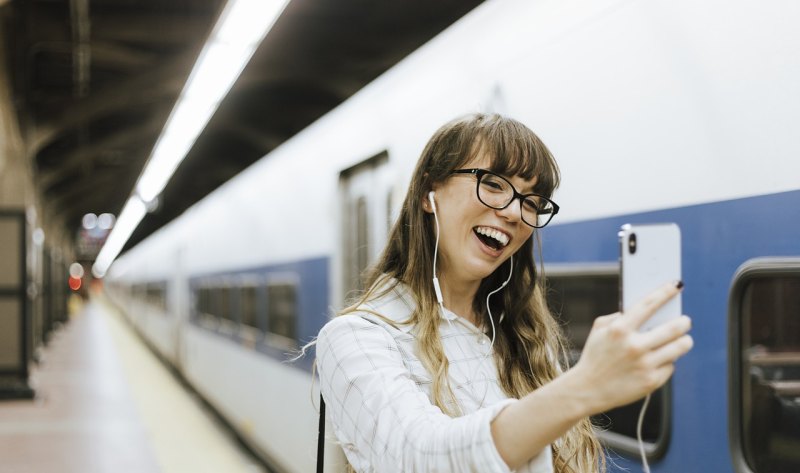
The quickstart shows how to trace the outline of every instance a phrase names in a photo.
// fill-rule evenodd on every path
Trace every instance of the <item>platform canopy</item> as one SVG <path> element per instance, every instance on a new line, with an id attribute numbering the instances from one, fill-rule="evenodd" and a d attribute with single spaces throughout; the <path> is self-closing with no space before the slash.
<path id="1" fill-rule="evenodd" d="M 11 92 L 28 158 L 34 167 L 37 185 L 43 197 L 47 217 L 77 233 L 84 213 L 120 213 L 225 2 L 220 0 L 0 0 L 1 32 Z M 329 111 L 479 4 L 480 0 L 406 0 L 394 2 L 357 0 L 291 0 L 161 195 L 158 208 L 144 219 L 125 246 L 131 246 L 182 213 L 185 209 Z"/>

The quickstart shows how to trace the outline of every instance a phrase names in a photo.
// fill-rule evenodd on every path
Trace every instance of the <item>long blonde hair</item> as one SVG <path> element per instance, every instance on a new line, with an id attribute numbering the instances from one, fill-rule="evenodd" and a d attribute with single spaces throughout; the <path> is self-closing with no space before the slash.
<path id="1" fill-rule="evenodd" d="M 391 230 L 386 248 L 366 277 L 366 291 L 340 314 L 346 314 L 359 309 L 362 304 L 392 289 L 386 284 L 393 280 L 405 284 L 415 299 L 416 307 L 408 322 L 415 325 L 418 352 L 421 362 L 432 375 L 432 402 L 450 416 L 459 416 L 447 406 L 458 404 L 450 386 L 448 374 L 449 364 L 440 339 L 438 306 L 432 284 L 435 234 L 431 215 L 423 210 L 423 200 L 434 184 L 446 180 L 451 172 L 469 162 L 480 152 L 492 157 L 491 170 L 500 174 L 520 176 L 527 180 L 538 178 L 533 192 L 550 197 L 559 184 L 559 170 L 551 153 L 536 135 L 520 122 L 498 115 L 474 114 L 454 120 L 438 129 L 424 149 L 413 175 L 399 218 Z M 492 298 L 492 313 L 505 314 L 502 323 L 497 323 L 494 353 L 500 385 L 509 397 L 519 398 L 555 379 L 566 367 L 566 345 L 559 326 L 548 310 L 544 295 L 544 278 L 538 273 L 534 260 L 534 246 L 540 252 L 539 233 L 535 232 L 522 246 L 513 259 L 513 277 L 506 288 Z M 555 471 L 561 473 L 605 470 L 605 456 L 588 419 L 584 419 L 569 430 L 553 447 Z M 508 274 L 506 262 L 481 282 L 472 304 L 485 328 L 490 324 L 484 302 L 489 291 L 500 286 Z"/>

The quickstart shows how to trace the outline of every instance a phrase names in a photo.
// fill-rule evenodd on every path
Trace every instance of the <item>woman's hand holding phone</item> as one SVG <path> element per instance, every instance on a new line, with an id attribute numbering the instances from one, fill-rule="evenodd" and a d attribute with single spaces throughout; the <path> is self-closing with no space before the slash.
<path id="1" fill-rule="evenodd" d="M 579 361 L 571 371 L 582 377 L 592 398 L 590 411 L 597 413 L 630 403 L 641 398 L 663 385 L 673 373 L 675 361 L 689 351 L 693 345 L 693 340 L 687 333 L 691 327 L 691 319 L 684 315 L 665 322 L 647 331 L 640 331 L 640 327 L 644 324 L 665 304 L 681 292 L 681 282 L 670 282 L 657 289 L 622 314 L 618 313 L 599 317 L 595 320 Z"/>

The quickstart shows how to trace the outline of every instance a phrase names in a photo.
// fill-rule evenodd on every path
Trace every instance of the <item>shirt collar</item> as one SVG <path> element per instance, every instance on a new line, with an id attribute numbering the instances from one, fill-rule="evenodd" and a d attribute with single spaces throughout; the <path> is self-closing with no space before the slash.
<path id="1" fill-rule="evenodd" d="M 414 297 L 407 285 L 394 279 L 387 281 L 388 286 L 394 285 L 391 290 L 379 297 L 369 301 L 364 304 L 365 308 L 375 312 L 394 323 L 397 328 L 402 331 L 408 333 L 414 328 L 413 324 L 408 323 L 411 313 L 415 310 L 417 305 Z M 454 323 L 459 323 L 466 328 L 479 334 L 483 333 L 475 326 L 447 308 L 442 308 L 445 310 L 439 310 L 439 317 L 450 325 Z"/>

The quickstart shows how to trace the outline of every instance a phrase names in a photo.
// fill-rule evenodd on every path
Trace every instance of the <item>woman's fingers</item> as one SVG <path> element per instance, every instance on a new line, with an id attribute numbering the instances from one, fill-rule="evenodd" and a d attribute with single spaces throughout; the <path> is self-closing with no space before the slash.
<path id="1" fill-rule="evenodd" d="M 685 334 L 691 329 L 691 318 L 684 316 L 664 323 L 646 332 L 640 332 L 639 327 L 660 307 L 681 290 L 678 284 L 668 283 L 656 290 L 624 314 L 618 313 L 596 318 L 577 366 L 590 380 L 592 385 L 614 387 L 610 390 L 603 390 L 602 396 L 608 408 L 621 405 L 652 391 L 667 381 L 674 371 L 674 362 L 689 351 L 693 344 L 691 337 Z"/>
<path id="2" fill-rule="evenodd" d="M 650 352 L 647 356 L 648 365 L 659 367 L 659 369 L 665 365 L 671 365 L 679 358 L 687 353 L 693 346 L 693 338 L 689 335 L 684 335 L 677 339 L 664 345 L 657 349 Z"/>
<path id="3" fill-rule="evenodd" d="M 627 324 L 637 329 L 653 315 L 658 309 L 669 301 L 673 297 L 678 294 L 683 286 L 681 281 L 667 283 L 655 290 L 631 308 L 625 314 Z"/>
<path id="4" fill-rule="evenodd" d="M 607 326 L 615 320 L 617 320 L 621 315 L 622 314 L 618 313 L 613 314 L 601 316 L 596 317 L 592 325 L 597 328 L 602 328 Z"/>
<path id="5" fill-rule="evenodd" d="M 655 384 L 649 387 L 652 389 L 648 390 L 651 392 L 665 384 L 673 374 L 675 369 L 673 364 L 670 363 L 659 367 L 659 368 L 654 371 L 654 377 L 656 380 Z"/>
<path id="6" fill-rule="evenodd" d="M 655 349 L 678 338 L 688 332 L 691 327 L 691 320 L 688 316 L 684 315 L 679 318 L 665 323 L 646 332 L 640 333 L 640 339 L 643 347 L 650 349 Z"/>

